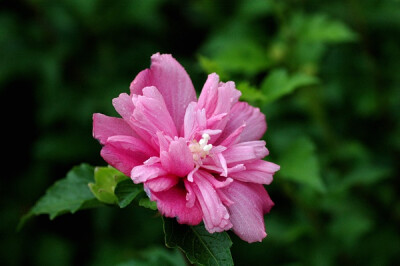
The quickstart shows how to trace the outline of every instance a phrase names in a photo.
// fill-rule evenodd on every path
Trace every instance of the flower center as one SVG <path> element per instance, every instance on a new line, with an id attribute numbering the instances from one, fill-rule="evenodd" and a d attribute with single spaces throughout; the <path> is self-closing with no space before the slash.
<path id="1" fill-rule="evenodd" d="M 208 144 L 208 142 L 210 139 L 210 135 L 206 133 L 205 132 L 202 136 L 202 139 L 198 140 L 200 141 L 198 142 L 195 140 L 194 140 L 189 144 L 189 148 L 193 155 L 193 158 L 195 162 L 199 162 L 207 156 L 212 148 L 213 147 L 212 144 Z"/>

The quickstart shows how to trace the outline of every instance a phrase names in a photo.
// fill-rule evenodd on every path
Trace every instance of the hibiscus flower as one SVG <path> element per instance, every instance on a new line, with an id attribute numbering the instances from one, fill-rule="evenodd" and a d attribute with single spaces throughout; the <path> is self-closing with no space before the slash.
<path id="1" fill-rule="evenodd" d="M 175 217 L 180 224 L 196 225 L 203 221 L 206 229 L 211 233 L 232 229 L 240 238 L 248 242 L 261 241 L 266 235 L 263 215 L 274 205 L 263 185 L 272 183 L 273 175 L 281 167 L 263 159 L 269 153 L 265 146 L 266 142 L 260 139 L 266 131 L 265 117 L 258 109 L 238 100 L 241 94 L 235 87 L 234 82 L 220 82 L 217 73 L 210 74 L 197 101 L 196 93 L 190 78 L 182 66 L 171 55 L 156 53 L 151 58 L 151 67 L 140 72 L 130 85 L 130 94 L 123 93 L 113 100 L 113 105 L 122 118 L 109 117 L 99 113 L 93 114 L 93 135 L 103 146 L 101 154 L 105 161 L 131 178 L 135 184 L 143 183 L 145 191 L 152 201 L 156 201 L 158 210 L 166 217 Z"/>

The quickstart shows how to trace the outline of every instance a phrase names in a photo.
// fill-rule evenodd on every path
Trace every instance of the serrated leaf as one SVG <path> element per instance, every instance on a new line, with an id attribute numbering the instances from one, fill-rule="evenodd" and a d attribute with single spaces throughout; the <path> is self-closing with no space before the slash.
<path id="1" fill-rule="evenodd" d="M 227 233 L 226 232 L 210 234 L 205 228 L 203 224 L 195 226 L 190 226 L 178 224 L 175 219 L 163 218 L 165 237 L 165 242 L 166 246 L 172 248 L 177 247 L 183 251 L 191 263 L 199 265 L 233 265 L 233 261 L 230 250 L 232 243 Z"/>
<path id="2" fill-rule="evenodd" d="M 139 206 L 140 206 L 153 210 L 157 210 L 157 205 L 155 201 L 151 201 L 148 197 L 144 197 L 139 200 Z"/>
<path id="3" fill-rule="evenodd" d="M 129 180 L 124 180 L 118 183 L 115 189 L 114 193 L 118 200 L 118 205 L 122 208 L 126 207 L 127 206 L 142 192 L 143 192 L 143 186 L 134 184 L 132 180 L 128 179 Z"/>
<path id="4" fill-rule="evenodd" d="M 46 192 L 46 194 L 39 199 L 31 210 L 21 220 L 18 228 L 22 227 L 26 220 L 34 216 L 42 214 L 48 214 L 51 220 L 58 216 L 65 213 L 74 213 L 78 210 L 102 205 L 95 197 L 88 187 L 88 183 L 93 182 L 94 178 L 94 168 L 87 164 L 82 164 L 79 166 L 75 166 L 72 170 L 68 172 L 66 178 L 60 180 L 53 184 Z"/>
<path id="5" fill-rule="evenodd" d="M 96 167 L 94 177 L 96 183 L 89 183 L 89 187 L 92 192 L 99 201 L 109 204 L 113 204 L 118 202 L 118 199 L 114 192 L 117 185 L 121 181 L 129 178 L 114 168 L 110 167 Z"/>
<path id="6" fill-rule="evenodd" d="M 267 102 L 271 102 L 276 100 L 292 92 L 298 88 L 305 86 L 316 84 L 318 81 L 318 79 L 312 76 L 307 75 L 302 73 L 298 73 L 289 76 L 285 69 L 279 69 L 271 72 L 264 80 L 261 85 L 261 89 Z"/>
<path id="7" fill-rule="evenodd" d="M 315 147 L 312 141 L 306 137 L 302 137 L 293 141 L 286 150 L 281 156 L 282 159 L 278 162 L 281 166 L 280 174 L 282 178 L 295 181 L 302 184 L 307 185 L 318 191 L 323 192 L 325 191 L 325 187 L 322 182 L 321 177 L 319 171 L 319 166 L 316 153 L 315 152 Z"/>

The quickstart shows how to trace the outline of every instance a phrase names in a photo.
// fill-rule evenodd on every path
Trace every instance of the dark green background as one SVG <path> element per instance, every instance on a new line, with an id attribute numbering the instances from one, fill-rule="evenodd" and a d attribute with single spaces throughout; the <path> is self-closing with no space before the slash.
<path id="1" fill-rule="evenodd" d="M 116 115 L 110 100 L 128 89 L 130 83 L 139 71 L 149 66 L 151 55 L 156 52 L 171 53 L 188 71 L 197 90 L 201 88 L 209 72 L 217 71 L 224 80 L 234 80 L 242 90 L 245 98 L 265 112 L 269 128 L 265 136 L 271 154 L 268 159 L 281 165 L 282 169 L 268 189 L 276 205 L 266 217 L 267 238 L 261 243 L 246 244 L 231 233 L 233 258 L 237 265 L 398 265 L 400 261 L 400 190 L 399 186 L 400 128 L 400 0 L 298 1 L 217 1 L 205 0 L 189 1 L 145 0 L 129 1 L 79 0 L 51 1 L 32 0 L 28 1 L 0 1 L 0 75 L 2 154 L 7 160 L 2 160 L 0 230 L 0 260 L 2 265 L 111 265 L 134 259 L 147 260 L 154 249 L 164 249 L 161 219 L 151 211 L 136 206 L 121 210 L 107 207 L 62 216 L 51 221 L 45 216 L 34 218 L 18 233 L 14 232 L 18 221 L 53 182 L 63 177 L 72 166 L 85 162 L 95 165 L 105 165 L 99 154 L 100 146 L 91 136 L 92 112 Z M 277 69 L 284 69 L 291 75 L 306 75 L 320 79 L 318 84 L 306 86 L 273 101 L 261 98 L 264 78 Z"/>

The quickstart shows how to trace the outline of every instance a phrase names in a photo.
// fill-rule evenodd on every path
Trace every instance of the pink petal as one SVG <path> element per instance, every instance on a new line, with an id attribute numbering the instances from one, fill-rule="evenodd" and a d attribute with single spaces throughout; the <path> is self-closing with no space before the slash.
<path id="1" fill-rule="evenodd" d="M 150 157 L 155 156 L 157 155 L 157 151 L 155 150 L 144 141 L 141 139 L 136 137 L 130 136 L 124 136 L 119 135 L 115 136 L 112 136 L 107 139 L 107 143 L 109 143 L 113 145 L 114 146 L 127 151 L 131 151 L 132 152 L 131 156 L 135 157 L 138 153 L 141 153 L 145 155 L 146 160 Z"/>
<path id="2" fill-rule="evenodd" d="M 245 182 L 249 182 L 261 184 L 270 184 L 273 179 L 273 174 L 281 168 L 279 166 L 273 163 L 261 160 L 256 161 L 252 162 L 245 165 L 245 170 L 231 173 L 230 172 L 229 176 L 237 180 Z"/>
<path id="3" fill-rule="evenodd" d="M 152 148 L 145 142 L 139 138 L 131 136 L 115 135 L 117 136 L 111 136 L 107 139 L 103 148 L 101 152 L 101 156 L 111 165 L 119 170 L 125 174 L 129 176 L 131 171 L 134 166 L 140 165 L 150 157 L 157 154 L 156 150 Z"/>
<path id="4" fill-rule="evenodd" d="M 219 144 L 217 142 L 214 144 L 228 147 L 237 143 L 238 143 L 241 137 L 241 135 L 245 128 L 245 125 L 242 125 L 232 132 L 230 135 L 223 139 L 221 137 L 218 139 L 223 141 Z"/>
<path id="5" fill-rule="evenodd" d="M 184 138 L 180 138 L 177 140 L 175 140 L 170 143 L 168 152 L 162 151 L 160 155 L 161 163 L 165 170 L 171 174 L 183 177 L 189 174 L 193 170 L 194 166 L 193 156 L 188 147 Z"/>
<path id="6" fill-rule="evenodd" d="M 181 137 L 182 135 L 187 140 L 191 140 L 195 138 L 196 137 L 196 133 L 198 133 L 206 128 L 207 124 L 206 116 L 205 111 L 204 109 L 199 110 L 197 107 L 197 103 L 193 102 L 188 105 L 188 106 L 185 113 L 184 122 L 183 133 L 181 133 Z"/>
<path id="7" fill-rule="evenodd" d="M 190 179 L 184 179 L 184 185 L 187 192 L 186 195 L 186 206 L 190 208 L 193 207 L 196 202 L 196 196 L 193 189 L 193 180 L 189 181 L 188 180 Z"/>
<path id="8" fill-rule="evenodd" d="M 156 53 L 151 58 L 152 61 L 150 69 L 147 69 L 139 73 L 139 74 L 131 84 L 130 89 L 132 94 L 141 95 L 143 87 L 154 86 L 159 90 L 163 97 L 167 106 L 167 108 L 179 132 L 180 132 L 183 122 L 185 111 L 189 103 L 196 100 L 196 94 L 190 78 L 184 68 L 169 54 L 162 54 Z"/>
<path id="9" fill-rule="evenodd" d="M 226 208 L 222 203 L 216 191 L 216 190 L 210 182 L 202 176 L 202 170 L 198 170 L 194 175 L 194 182 L 196 186 L 193 186 L 194 191 L 199 202 L 203 213 L 203 220 L 206 228 L 208 232 L 212 233 L 217 232 L 221 232 L 229 229 L 233 226 L 229 220 L 229 214 Z"/>
<path id="10" fill-rule="evenodd" d="M 217 115 L 223 113 L 228 113 L 230 112 L 232 107 L 237 103 L 240 96 L 241 96 L 241 92 L 235 88 L 235 83 L 231 81 L 229 81 L 225 83 L 220 82 L 219 84 L 218 91 L 218 96 L 213 115 Z"/>
<path id="11" fill-rule="evenodd" d="M 203 159 L 201 167 L 215 172 L 218 173 L 223 176 L 226 177 L 228 173 L 228 170 L 226 161 L 222 153 L 215 153 L 217 154 L 212 154 L 212 156 L 208 156 L 207 158 Z M 217 147 L 213 147 L 214 149 L 218 147 L 217 145 Z"/>
<path id="12" fill-rule="evenodd" d="M 100 143 L 104 145 L 110 136 L 119 135 L 133 136 L 136 135 L 134 132 L 124 120 L 120 118 L 110 117 L 96 112 L 93 116 L 93 136 L 100 141 Z"/>
<path id="13" fill-rule="evenodd" d="M 268 155 L 268 151 L 265 147 L 265 141 L 247 141 L 249 142 L 244 142 L 236 144 L 230 147 L 226 150 L 222 152 L 223 156 L 224 156 L 228 166 L 232 166 L 232 164 L 239 163 L 249 162 L 253 161 L 257 159 L 261 159 Z"/>
<path id="14" fill-rule="evenodd" d="M 240 139 L 241 143 L 242 142 L 260 139 L 266 131 L 267 126 L 264 114 L 260 112 L 259 108 L 255 108 L 251 106 L 245 102 L 237 102 L 232 108 L 230 112 L 229 119 L 220 138 L 222 140 L 229 136 L 233 132 L 244 124 L 247 125 L 241 134 Z"/>
<path id="15" fill-rule="evenodd" d="M 134 106 L 133 104 L 132 97 L 125 93 L 121 93 L 118 98 L 114 98 L 112 102 L 114 107 L 116 110 L 121 116 L 125 121 L 129 122 L 134 110 Z"/>
<path id="16" fill-rule="evenodd" d="M 167 190 L 171 188 L 177 184 L 179 180 L 179 178 L 175 176 L 169 175 L 167 176 L 163 176 L 155 178 L 150 180 L 145 183 L 146 185 L 151 191 L 158 192 Z"/>
<path id="17" fill-rule="evenodd" d="M 146 160 L 146 155 L 139 153 L 132 157 L 132 151 L 122 149 L 118 147 L 116 147 L 111 144 L 106 144 L 102 149 L 100 154 L 107 163 L 122 172 L 129 177 L 132 168 L 143 163 L 144 160 Z"/>
<path id="18" fill-rule="evenodd" d="M 215 73 L 211 73 L 213 74 L 209 74 L 207 79 L 202 89 L 198 102 L 198 108 L 201 109 L 205 108 L 207 117 L 210 117 L 213 113 L 214 112 L 218 97 L 219 76 Z"/>
<path id="19" fill-rule="evenodd" d="M 172 137 L 177 136 L 177 132 L 173 121 L 168 111 L 165 103 L 162 96 L 159 92 L 156 87 L 147 87 L 143 89 L 143 96 L 134 97 L 133 100 L 135 107 L 133 114 L 132 121 L 135 127 L 138 127 L 146 131 L 149 134 L 142 136 L 145 140 L 149 136 L 154 139 L 156 139 L 156 134 L 160 131 Z M 143 133 L 136 130 L 138 134 Z"/>
<path id="20" fill-rule="evenodd" d="M 272 206 L 274 205 L 265 189 L 262 185 L 249 183 L 244 183 L 236 181 L 226 188 L 222 188 L 222 191 L 226 193 L 233 202 L 228 208 L 231 216 L 230 220 L 233 225 L 233 231 L 242 239 L 250 243 L 258 241 L 261 242 L 266 235 L 263 214 L 269 212 Z"/>
<path id="21" fill-rule="evenodd" d="M 168 190 L 160 192 L 151 192 L 150 199 L 157 202 L 157 207 L 161 214 L 167 217 L 173 218 L 177 218 L 178 223 L 182 224 L 195 225 L 199 224 L 202 219 L 202 213 L 200 208 L 197 202 L 190 207 L 187 207 L 186 202 L 186 192 L 184 188 L 178 185 Z"/>
<path id="22" fill-rule="evenodd" d="M 205 171 L 200 171 L 199 175 L 200 175 L 204 178 L 210 183 L 211 183 L 214 188 L 220 188 L 228 186 L 229 184 L 233 182 L 233 179 L 228 177 L 229 178 L 223 177 L 216 177 L 209 173 Z"/>
<path id="23" fill-rule="evenodd" d="M 133 168 L 130 174 L 131 178 L 134 182 L 135 184 L 142 183 L 157 177 L 167 175 L 167 173 L 162 167 L 160 164 L 153 164 L 151 165 L 140 165 Z"/>
<path id="24" fill-rule="evenodd" d="M 229 117 L 228 115 L 232 107 L 238 100 L 241 94 L 235 87 L 234 82 L 227 82 L 225 83 L 219 82 L 219 77 L 214 73 L 209 75 L 207 80 L 200 95 L 198 103 L 198 109 L 200 110 L 205 109 L 207 120 L 207 128 L 213 130 L 223 130 L 225 126 L 228 121 Z M 210 143 L 214 143 L 218 138 L 220 133 L 210 140 Z"/>

